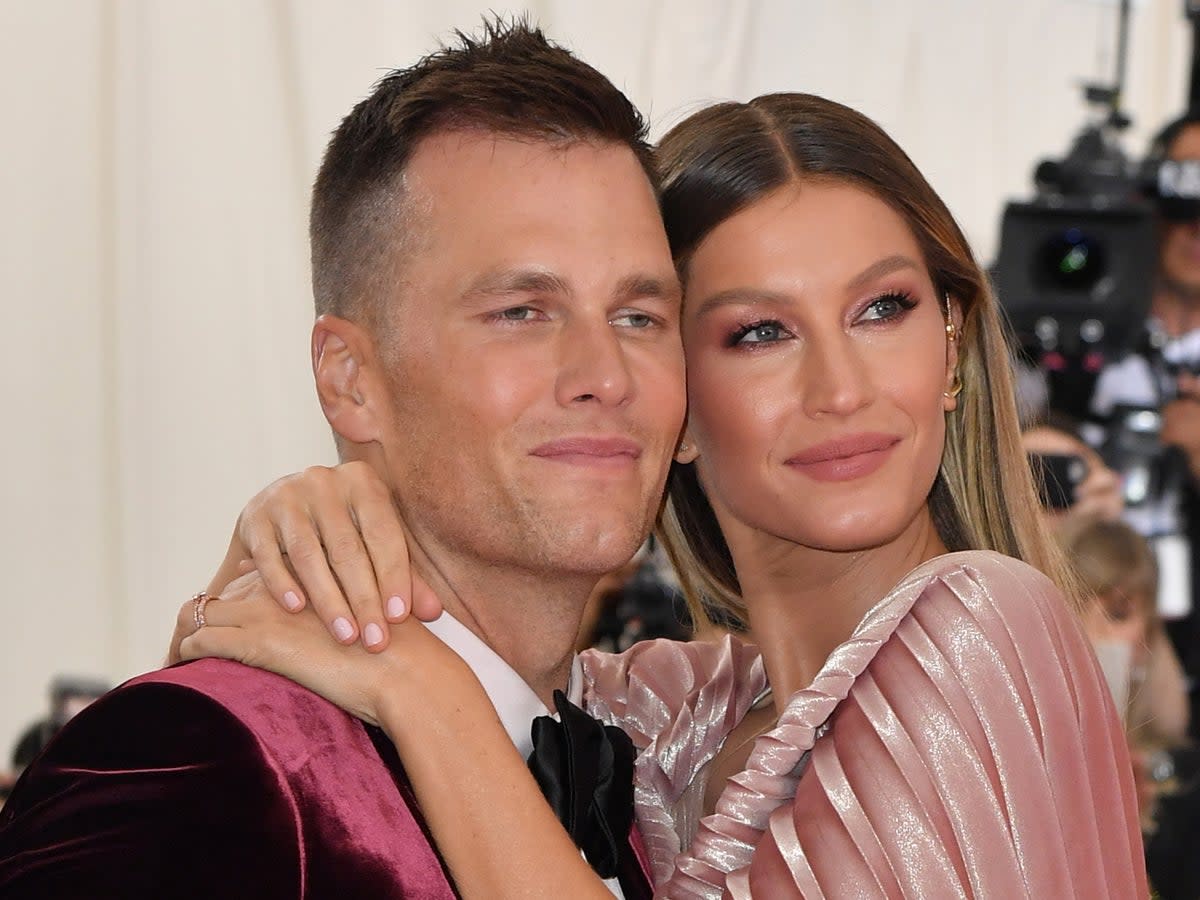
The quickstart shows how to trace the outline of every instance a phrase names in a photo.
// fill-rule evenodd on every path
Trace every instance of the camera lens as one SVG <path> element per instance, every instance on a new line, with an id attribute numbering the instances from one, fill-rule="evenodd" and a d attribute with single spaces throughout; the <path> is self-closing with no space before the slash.
<path id="1" fill-rule="evenodd" d="M 1035 271 L 1036 280 L 1040 287 L 1073 291 L 1090 291 L 1106 272 L 1106 255 L 1102 246 L 1077 228 L 1070 228 L 1044 241 L 1036 254 Z"/>

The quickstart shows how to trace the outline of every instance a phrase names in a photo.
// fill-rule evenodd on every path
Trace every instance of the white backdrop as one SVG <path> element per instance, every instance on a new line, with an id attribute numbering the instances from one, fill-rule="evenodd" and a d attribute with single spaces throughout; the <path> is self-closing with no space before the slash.
<path id="1" fill-rule="evenodd" d="M 474 28 L 483 9 L 528 10 L 553 35 L 611 76 L 652 119 L 656 133 L 707 101 L 799 88 L 846 102 L 879 120 L 911 154 L 962 220 L 983 261 L 992 259 L 1003 199 L 1026 192 L 1035 160 L 1061 154 L 1085 118 L 1078 83 L 1111 75 L 1117 4 L 1112 0 L 624 0 L 491 5 L 450 0 L 0 0 L 0 295 L 7 342 L 0 361 L 5 397 L 0 455 L 0 561 L 0 769 L 19 729 L 44 711 L 46 683 L 57 672 L 121 678 L 158 664 L 179 603 L 208 580 L 224 551 L 236 514 L 252 492 L 280 474 L 335 457 L 311 387 L 306 347 L 311 315 L 305 229 L 308 188 L 329 131 L 387 68 L 412 62 L 454 27 Z M 1126 106 L 1137 120 L 1128 147 L 1141 151 L 1147 132 L 1182 108 L 1191 39 L 1178 0 L 1144 0 L 1135 6 Z"/>

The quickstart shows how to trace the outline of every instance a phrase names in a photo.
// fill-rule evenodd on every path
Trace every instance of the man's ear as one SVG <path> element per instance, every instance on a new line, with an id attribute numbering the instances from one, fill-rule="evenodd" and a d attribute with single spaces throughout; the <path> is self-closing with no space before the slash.
<path id="1" fill-rule="evenodd" d="M 323 412 L 334 431 L 345 440 L 359 444 L 367 444 L 378 440 L 381 432 L 384 407 L 381 402 L 386 393 L 372 338 L 365 330 L 353 322 L 326 314 L 317 318 L 312 331 L 311 346 L 313 370 L 319 399 Z"/>

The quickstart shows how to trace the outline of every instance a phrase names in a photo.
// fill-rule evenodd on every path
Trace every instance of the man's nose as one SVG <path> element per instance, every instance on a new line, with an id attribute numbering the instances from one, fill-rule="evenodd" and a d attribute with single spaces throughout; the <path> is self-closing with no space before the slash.
<path id="1" fill-rule="evenodd" d="M 601 323 L 575 323 L 563 329 L 560 335 L 559 368 L 556 390 L 558 402 L 563 405 L 582 402 L 593 402 L 607 406 L 619 406 L 628 402 L 633 396 L 634 381 L 622 340 L 614 326 L 605 321 Z"/>

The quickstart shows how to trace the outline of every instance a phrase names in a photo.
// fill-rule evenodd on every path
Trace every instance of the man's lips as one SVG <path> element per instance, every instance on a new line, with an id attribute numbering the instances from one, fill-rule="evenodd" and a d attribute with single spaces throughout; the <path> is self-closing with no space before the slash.
<path id="1" fill-rule="evenodd" d="M 642 446 L 628 438 L 615 436 L 609 437 L 576 436 L 557 439 L 539 445 L 530 451 L 530 455 L 551 461 L 583 466 L 602 467 L 624 467 L 636 462 L 642 454 Z"/>
<path id="2" fill-rule="evenodd" d="M 824 481 L 845 481 L 862 477 L 876 470 L 885 462 L 890 452 L 900 441 L 899 436 L 880 433 L 863 433 L 839 438 L 812 446 L 789 457 L 786 464 L 817 480 Z"/>

